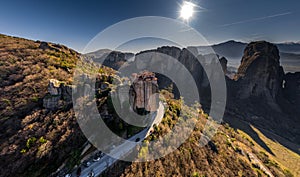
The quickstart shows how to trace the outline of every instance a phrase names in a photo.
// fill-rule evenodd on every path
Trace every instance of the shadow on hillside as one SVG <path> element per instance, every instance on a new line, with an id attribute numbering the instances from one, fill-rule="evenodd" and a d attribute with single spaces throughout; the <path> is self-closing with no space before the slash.
<path id="1" fill-rule="evenodd" d="M 300 155 L 300 145 L 294 143 L 290 140 L 287 139 L 283 137 L 278 134 L 278 135 L 271 132 L 265 129 L 258 127 L 256 127 L 264 136 L 273 141 L 276 142 L 290 150 Z"/>
<path id="2" fill-rule="evenodd" d="M 273 155 L 275 155 L 274 154 L 270 148 L 268 146 L 259 136 L 256 132 L 250 125 L 251 124 L 242 121 L 237 118 L 235 118 L 232 116 L 224 116 L 224 121 L 230 125 L 230 127 L 234 128 L 235 129 L 239 129 L 243 131 L 249 135 L 253 140 L 268 152 Z"/>
<path id="3" fill-rule="evenodd" d="M 224 121 L 229 124 L 232 128 L 241 130 L 248 134 L 248 135 L 252 137 L 252 139 L 267 151 L 273 155 L 275 155 L 274 154 L 270 148 L 268 146 L 259 136 L 255 130 L 250 126 L 251 124 L 247 122 L 235 117 L 236 116 L 227 115 L 225 116 L 224 117 Z M 300 154 L 300 145 L 298 145 L 280 135 L 281 134 L 276 134 L 272 132 L 267 130 L 267 127 L 263 128 L 258 126 L 255 126 L 256 129 L 266 137 L 271 140 L 275 142 L 277 142 L 281 145 L 294 152 L 298 154 Z"/>
<path id="4" fill-rule="evenodd" d="M 10 137 L 18 134 L 18 132 L 22 129 L 22 125 L 23 117 L 24 119 L 27 115 L 31 115 L 32 111 L 37 108 L 39 104 L 43 104 L 42 103 L 40 99 L 39 102 L 33 103 L 28 103 L 25 105 L 17 105 L 12 108 L 13 111 L 6 111 L 9 113 L 6 113 L 2 110 L 0 110 L 0 114 L 2 119 L 0 119 L 0 142 L 7 141 L 7 137 Z"/>

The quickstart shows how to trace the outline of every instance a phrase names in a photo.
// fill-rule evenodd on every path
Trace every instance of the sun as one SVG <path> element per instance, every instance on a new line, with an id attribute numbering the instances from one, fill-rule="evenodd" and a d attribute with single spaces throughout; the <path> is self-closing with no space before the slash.
<path id="1" fill-rule="evenodd" d="M 193 16 L 194 12 L 194 10 L 195 4 L 194 4 L 190 2 L 184 1 L 182 6 L 181 7 L 180 14 L 180 18 L 185 19 L 183 20 L 188 20 Z"/>

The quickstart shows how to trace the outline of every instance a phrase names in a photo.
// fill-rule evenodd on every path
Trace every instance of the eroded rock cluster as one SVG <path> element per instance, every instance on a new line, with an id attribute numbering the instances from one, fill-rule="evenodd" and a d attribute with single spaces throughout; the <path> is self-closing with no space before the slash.
<path id="1" fill-rule="evenodd" d="M 63 82 L 61 82 L 55 79 L 50 79 L 49 83 L 48 84 L 48 94 L 44 97 L 43 101 L 43 105 L 46 109 L 53 110 L 54 110 L 63 106 L 66 105 L 70 104 L 72 101 L 72 86 L 68 85 L 67 85 Z"/>

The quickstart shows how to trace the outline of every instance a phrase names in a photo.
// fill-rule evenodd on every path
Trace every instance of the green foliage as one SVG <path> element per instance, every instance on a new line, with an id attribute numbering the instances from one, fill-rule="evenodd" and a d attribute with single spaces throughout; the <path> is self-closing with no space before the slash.
<path id="1" fill-rule="evenodd" d="M 69 63 L 68 61 L 64 60 L 63 59 L 60 63 L 60 67 L 66 70 L 67 70 L 71 69 L 75 67 L 75 64 L 73 63 Z"/>
<path id="2" fill-rule="evenodd" d="M 173 89 L 174 89 L 173 83 L 169 85 L 166 89 L 169 93 L 173 93 Z"/>
<path id="3" fill-rule="evenodd" d="M 39 138 L 39 142 L 43 144 L 47 142 L 47 141 L 43 136 Z"/>
<path id="4" fill-rule="evenodd" d="M 38 102 L 39 98 L 37 97 L 32 97 L 31 100 L 33 102 Z"/>
<path id="5" fill-rule="evenodd" d="M 129 137 L 135 134 L 144 129 L 143 127 L 129 126 L 127 129 L 127 133 Z"/>
<path id="6" fill-rule="evenodd" d="M 279 167 L 278 163 L 274 161 L 269 159 L 266 164 L 266 165 L 270 167 L 270 166 Z"/>
<path id="7" fill-rule="evenodd" d="M 158 132 L 160 130 L 158 126 L 155 124 L 153 126 L 154 131 Z"/>
<path id="8" fill-rule="evenodd" d="M 144 145 L 140 148 L 138 156 L 140 157 L 138 158 L 146 158 L 147 155 L 149 151 L 148 148 L 148 143 L 146 142 L 147 143 L 143 144 Z"/>
<path id="9" fill-rule="evenodd" d="M 192 177 L 205 177 L 205 175 L 200 175 L 200 173 L 198 172 L 193 172 L 191 176 Z"/>
<path id="10" fill-rule="evenodd" d="M 28 139 L 26 143 L 26 146 L 29 150 L 31 148 L 36 141 L 37 139 L 34 137 L 32 137 Z"/>
<path id="11" fill-rule="evenodd" d="M 242 139 L 243 138 L 246 140 L 253 146 L 255 145 L 253 141 L 248 138 L 247 136 L 242 135 Z"/>
<path id="12" fill-rule="evenodd" d="M 12 104 L 10 100 L 8 99 L 4 99 L 3 97 L 2 101 L 6 103 L 8 105 L 12 106 Z"/>
<path id="13" fill-rule="evenodd" d="M 79 165 L 80 163 L 80 154 L 81 154 L 79 150 L 73 150 L 70 154 L 70 158 L 68 159 L 67 166 L 70 170 L 71 169 L 76 165 Z"/>
<path id="14" fill-rule="evenodd" d="M 227 138 L 226 140 L 226 144 L 230 147 L 232 146 L 232 144 L 230 140 L 230 139 Z"/>
<path id="15" fill-rule="evenodd" d="M 192 172 L 194 173 L 190 176 L 193 177 L 200 177 L 200 174 L 197 172 Z"/>
<path id="16" fill-rule="evenodd" d="M 103 68 L 102 67 L 98 70 L 99 74 L 104 74 L 105 72 Z"/>
<path id="17" fill-rule="evenodd" d="M 123 125 L 120 121 L 119 125 L 119 129 L 122 130 L 123 130 Z"/>
<path id="18" fill-rule="evenodd" d="M 27 152 L 27 150 L 26 149 L 22 149 L 20 152 L 23 154 Z"/>
<path id="19" fill-rule="evenodd" d="M 285 169 L 284 168 L 284 172 L 283 170 L 285 176 L 288 177 L 293 177 L 294 176 L 289 170 Z"/>
<path id="20" fill-rule="evenodd" d="M 114 112 L 114 107 L 111 96 L 109 95 L 107 99 L 107 102 L 108 110 L 111 114 L 112 113 Z"/>

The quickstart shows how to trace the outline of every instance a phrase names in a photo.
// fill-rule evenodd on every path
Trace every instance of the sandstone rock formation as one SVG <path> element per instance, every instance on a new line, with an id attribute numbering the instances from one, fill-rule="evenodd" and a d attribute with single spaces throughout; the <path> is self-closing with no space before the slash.
<path id="1" fill-rule="evenodd" d="M 292 134 L 298 139 L 298 130 L 290 128 L 297 118 L 295 115 L 295 105 L 299 105 L 299 74 L 296 73 L 284 75 L 283 69 L 280 65 L 280 58 L 278 48 L 273 44 L 263 41 L 253 42 L 246 46 L 240 66 L 236 74 L 227 67 L 227 59 L 223 57 L 219 58 L 216 54 L 201 55 L 197 55 L 197 50 L 194 48 L 182 49 L 175 47 L 164 46 L 153 50 L 143 51 L 135 55 L 135 59 L 138 69 L 155 64 L 158 59 L 165 61 L 161 54 L 170 56 L 181 63 L 190 73 L 193 77 L 196 83 L 200 97 L 200 104 L 207 113 L 211 102 L 211 90 L 208 78 L 216 80 L 225 75 L 227 87 L 227 106 L 226 111 L 237 117 L 239 117 L 256 125 L 263 126 L 268 125 L 268 129 L 278 133 L 285 132 L 283 136 L 290 138 Z M 137 99 L 140 98 L 145 98 L 145 80 L 142 78 L 135 81 L 131 89 L 131 103 L 135 110 L 144 109 L 150 110 L 145 103 L 145 99 Z M 172 85 L 175 98 L 182 96 L 175 84 L 170 78 L 159 73 L 155 73 L 159 89 L 165 89 Z M 180 74 L 182 70 L 175 64 L 166 62 L 166 64 L 162 66 L 164 70 L 169 70 L 176 71 L 176 78 L 179 82 L 184 83 L 188 86 L 187 82 L 186 78 Z M 112 63 L 122 61 L 116 58 L 122 55 L 116 53 L 107 58 Z M 220 73 L 216 72 L 219 66 L 218 59 L 224 72 Z M 189 87 L 185 92 L 189 92 Z"/>
<path id="2" fill-rule="evenodd" d="M 263 41 L 257 42 L 252 42 L 245 48 L 243 57 L 237 73 L 236 79 L 238 83 L 239 87 L 237 95 L 238 98 L 243 99 L 254 97 L 259 97 L 267 100 L 267 102 L 273 105 L 280 94 L 281 94 L 282 90 L 283 75 L 284 75 L 283 69 L 280 65 L 279 58 L 279 52 L 276 46 L 270 43 Z"/>
<path id="3" fill-rule="evenodd" d="M 48 94 L 44 97 L 43 101 L 43 105 L 46 109 L 53 110 L 58 108 L 64 105 L 67 105 L 71 103 L 72 101 L 72 87 L 68 85 L 64 85 L 66 84 L 63 82 L 61 82 L 55 79 L 50 79 L 48 86 Z"/>
<path id="4" fill-rule="evenodd" d="M 142 73 L 133 75 L 133 79 L 132 77 L 133 82 L 131 88 L 130 86 L 129 95 L 130 103 L 132 106 L 134 111 L 137 111 L 139 114 L 139 111 L 143 111 L 152 112 L 156 111 L 158 107 L 158 91 L 157 78 L 156 78 L 154 73 L 148 72 L 144 72 Z"/>
<path id="5" fill-rule="evenodd" d="M 225 116 L 224 119 L 227 122 L 231 122 L 232 115 L 258 126 L 273 132 L 294 142 L 300 142 L 299 128 L 294 125 L 299 125 L 299 112 L 297 106 L 299 107 L 299 94 L 300 73 L 289 73 L 285 75 L 283 69 L 280 64 L 280 58 L 278 48 L 273 44 L 263 41 L 259 41 L 257 42 L 253 42 L 246 46 L 242 60 L 234 79 L 226 78 L 228 95 L 226 113 L 229 117 Z"/>
<path id="6" fill-rule="evenodd" d="M 206 75 L 213 72 L 206 73 L 203 68 L 197 57 L 204 62 L 207 57 L 199 56 L 192 54 L 197 51 L 191 51 L 187 49 L 181 49 L 177 47 L 164 46 L 153 50 L 144 51 L 136 54 L 136 60 L 141 60 L 143 64 L 148 62 L 150 66 L 157 63 L 154 61 L 161 60 L 166 63 L 162 64 L 166 73 L 174 73 L 175 70 L 176 80 L 177 83 L 181 83 L 194 82 L 192 81 L 188 81 L 186 77 L 185 70 L 188 70 L 192 77 L 193 77 L 200 94 L 200 97 L 205 98 L 204 95 L 209 97 L 210 93 L 209 83 Z M 175 81 L 160 73 L 156 73 L 156 77 L 158 78 L 158 84 L 160 89 L 165 89 L 170 87 L 170 85 L 173 85 L 173 92 L 176 99 L 183 95 L 179 91 L 176 85 Z M 170 60 L 165 56 L 171 56 Z M 185 96 L 187 103 L 189 99 Z M 178 61 L 169 61 L 173 59 Z M 142 57 L 140 57 L 140 54 L 143 54 Z M 179 62 L 180 64 L 176 64 Z M 194 103 L 194 101 L 191 102 Z"/>

